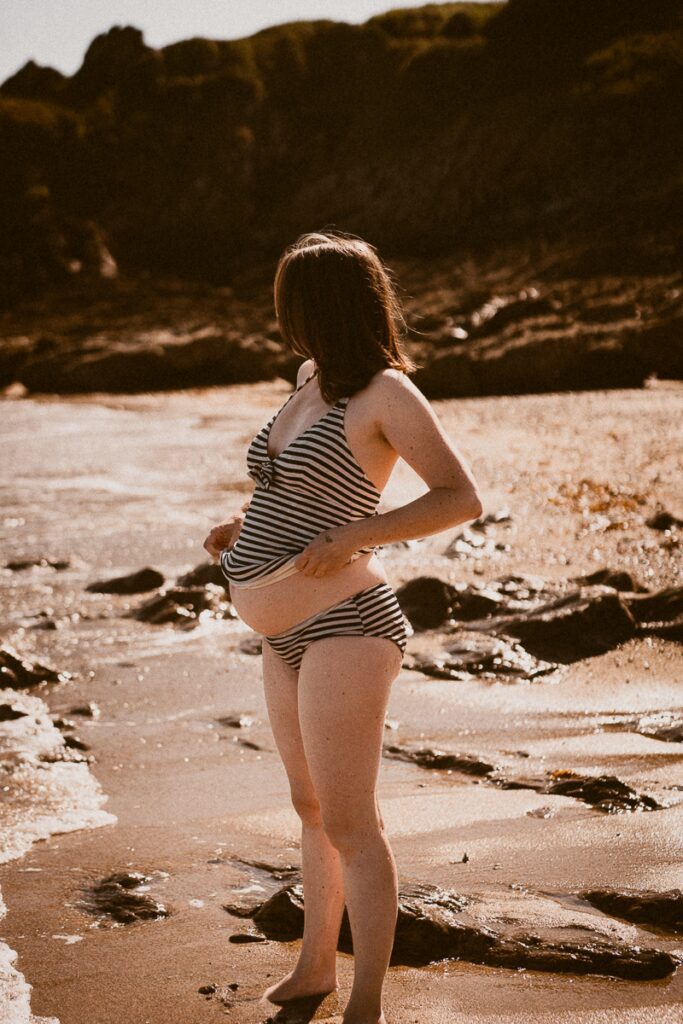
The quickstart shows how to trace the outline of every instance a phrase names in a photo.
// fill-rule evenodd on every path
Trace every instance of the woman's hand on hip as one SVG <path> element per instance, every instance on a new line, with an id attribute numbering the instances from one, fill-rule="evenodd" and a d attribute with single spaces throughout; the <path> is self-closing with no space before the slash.
<path id="1" fill-rule="evenodd" d="M 305 576 L 322 577 L 338 570 L 350 562 L 356 547 L 350 544 L 348 538 L 343 531 L 343 526 L 325 531 L 316 537 L 294 560 L 294 566 Z"/>

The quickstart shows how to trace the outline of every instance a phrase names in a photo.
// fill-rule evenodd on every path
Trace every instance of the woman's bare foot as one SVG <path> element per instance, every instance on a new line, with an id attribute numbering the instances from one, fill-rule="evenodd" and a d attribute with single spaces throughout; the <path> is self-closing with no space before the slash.
<path id="1" fill-rule="evenodd" d="M 304 972 L 296 967 L 278 982 L 266 989 L 263 996 L 271 1002 L 278 1004 L 311 996 L 328 994 L 338 989 L 338 983 L 335 966 L 328 970 L 315 972 L 310 969 Z"/>

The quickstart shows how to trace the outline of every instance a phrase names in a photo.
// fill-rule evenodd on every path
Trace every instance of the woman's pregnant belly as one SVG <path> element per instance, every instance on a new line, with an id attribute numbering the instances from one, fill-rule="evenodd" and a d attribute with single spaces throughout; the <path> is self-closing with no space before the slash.
<path id="1" fill-rule="evenodd" d="M 271 584 L 254 588 L 241 587 L 236 583 L 230 582 L 230 591 L 232 603 L 240 618 L 255 631 L 264 635 L 272 635 L 283 631 L 349 597 L 379 582 L 388 582 L 381 560 L 376 554 L 368 553 L 360 556 L 334 573 L 319 577 L 307 576 L 299 572 Z"/>

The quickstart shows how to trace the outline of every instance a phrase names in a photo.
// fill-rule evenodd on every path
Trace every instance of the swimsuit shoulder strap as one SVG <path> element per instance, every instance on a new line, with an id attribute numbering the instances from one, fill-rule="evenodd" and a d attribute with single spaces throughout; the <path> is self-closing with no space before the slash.
<path id="1" fill-rule="evenodd" d="M 299 385 L 294 388 L 280 408 L 276 411 L 266 425 L 262 429 L 268 433 L 275 420 L 295 395 L 317 374 L 317 370 L 315 370 Z"/>

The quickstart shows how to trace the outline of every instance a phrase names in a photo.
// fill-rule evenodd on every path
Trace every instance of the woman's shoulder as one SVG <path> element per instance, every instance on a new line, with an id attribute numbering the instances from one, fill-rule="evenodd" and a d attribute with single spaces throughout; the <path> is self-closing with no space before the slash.
<path id="1" fill-rule="evenodd" d="M 373 399 L 380 400 L 408 398 L 410 396 L 422 395 L 419 389 L 405 372 L 397 368 L 385 367 L 378 371 L 372 378 L 368 385 L 368 393 Z"/>
<path id="2" fill-rule="evenodd" d="M 303 383 L 315 370 L 315 363 L 313 359 L 307 359 L 302 363 L 297 372 L 296 385 L 297 387 Z"/>
<path id="3" fill-rule="evenodd" d="M 410 417 L 420 406 L 428 401 L 407 374 L 398 369 L 386 367 L 376 372 L 363 390 L 359 392 L 357 405 L 360 416 L 376 424 L 389 419 Z"/>

